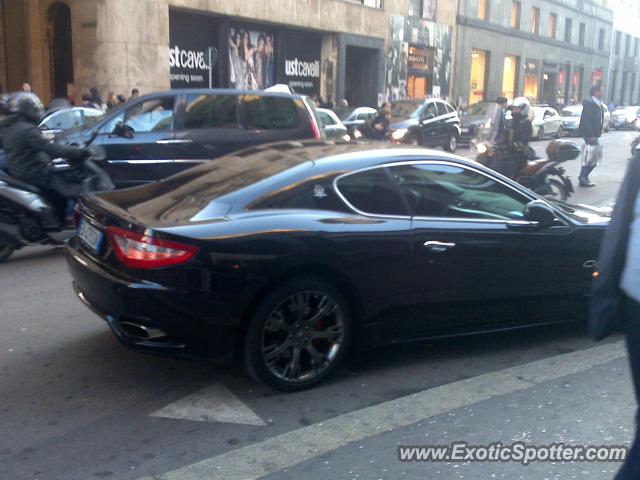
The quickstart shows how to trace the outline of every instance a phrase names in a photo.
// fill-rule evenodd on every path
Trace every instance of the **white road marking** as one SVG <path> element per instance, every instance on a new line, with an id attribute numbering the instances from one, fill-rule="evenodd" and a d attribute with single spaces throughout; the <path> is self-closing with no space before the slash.
<path id="1" fill-rule="evenodd" d="M 548 358 L 523 365 L 517 366 L 444 385 L 335 417 L 328 420 L 272 437 L 264 441 L 221 454 L 153 478 L 157 480 L 254 480 L 319 456 L 352 442 L 356 442 L 482 401 L 529 388 L 541 383 L 588 370 L 594 367 L 625 356 L 626 352 L 621 341 Z"/>
<path id="2" fill-rule="evenodd" d="M 195 421 L 212 422 L 222 422 L 262 426 L 267 424 L 222 384 L 214 384 L 162 408 L 152 413 L 151 416 Z"/>

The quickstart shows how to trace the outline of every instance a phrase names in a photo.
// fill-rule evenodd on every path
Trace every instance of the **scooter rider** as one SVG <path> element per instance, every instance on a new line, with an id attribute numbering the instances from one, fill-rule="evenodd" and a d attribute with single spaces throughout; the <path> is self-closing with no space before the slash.
<path id="1" fill-rule="evenodd" d="M 37 125 L 44 111 L 43 104 L 34 93 L 19 92 L 10 96 L 8 108 L 10 114 L 0 122 L 0 132 L 10 175 L 16 179 L 35 186 L 52 195 L 57 211 L 62 214 L 66 205 L 67 198 L 72 197 L 69 193 L 69 181 L 61 177 L 53 168 L 51 160 L 55 158 L 65 158 L 73 165 L 90 156 L 88 149 L 70 146 L 63 146 L 47 141 L 43 136 Z"/>
<path id="2" fill-rule="evenodd" d="M 524 97 L 518 97 L 513 102 L 511 107 L 512 113 L 512 118 L 511 127 L 508 133 L 508 141 L 499 158 L 490 166 L 509 178 L 515 178 L 517 173 L 526 165 L 529 153 L 529 142 L 533 131 L 532 124 L 529 114 L 531 105 L 528 99 Z"/>

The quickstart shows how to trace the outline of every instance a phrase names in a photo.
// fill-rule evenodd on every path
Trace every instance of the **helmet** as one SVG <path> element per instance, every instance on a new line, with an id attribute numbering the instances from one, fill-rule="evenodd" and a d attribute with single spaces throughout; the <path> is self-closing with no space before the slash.
<path id="1" fill-rule="evenodd" d="M 519 108 L 521 109 L 521 113 L 524 117 L 528 116 L 531 104 L 529 100 L 525 97 L 518 97 L 512 101 L 512 108 Z"/>
<path id="2" fill-rule="evenodd" d="M 36 122 L 39 121 L 44 111 L 44 107 L 38 96 L 32 93 L 23 92 L 19 92 L 11 95 L 9 99 L 9 112 L 11 113 L 23 115 Z"/>

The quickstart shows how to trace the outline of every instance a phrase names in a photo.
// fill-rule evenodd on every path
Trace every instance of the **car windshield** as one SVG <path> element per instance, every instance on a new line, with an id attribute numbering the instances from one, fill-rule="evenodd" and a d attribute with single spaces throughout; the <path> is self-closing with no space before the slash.
<path id="1" fill-rule="evenodd" d="M 424 107 L 424 103 L 421 101 L 415 101 L 410 100 L 406 101 L 392 102 L 391 115 L 394 117 L 398 117 L 419 118 L 422 111 Z"/>
<path id="2" fill-rule="evenodd" d="M 486 116 L 490 114 L 495 108 L 493 103 L 489 102 L 479 102 L 469 106 L 467 112 L 466 110 L 465 115 L 482 116 Z"/>
<path id="3" fill-rule="evenodd" d="M 562 110 L 562 116 L 573 117 L 580 117 L 582 112 L 582 109 L 568 109 L 568 108 Z"/>

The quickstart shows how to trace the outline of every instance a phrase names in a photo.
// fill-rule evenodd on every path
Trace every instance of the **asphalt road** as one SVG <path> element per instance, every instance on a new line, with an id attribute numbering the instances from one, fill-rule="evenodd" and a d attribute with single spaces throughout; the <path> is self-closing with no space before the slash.
<path id="1" fill-rule="evenodd" d="M 397 461 L 397 445 L 443 444 L 457 439 L 477 443 L 521 439 L 541 444 L 558 439 L 581 443 L 624 443 L 630 440 L 634 403 L 619 338 L 595 349 L 580 325 L 537 328 L 524 331 L 444 340 L 375 351 L 349 360 L 328 382 L 311 391 L 285 396 L 251 382 L 239 366 L 217 366 L 206 362 L 176 359 L 131 352 L 117 343 L 105 324 L 74 298 L 61 249 L 35 248 L 19 251 L 9 263 L 0 265 L 0 479 L 76 480 L 161 478 L 167 480 L 265 478 L 273 479 L 376 478 L 549 478 L 611 478 L 616 464 L 539 464 L 527 467 L 516 464 L 459 463 L 408 464 Z M 632 132 L 611 132 L 603 138 L 605 159 L 592 175 L 596 188 L 575 190 L 574 202 L 611 205 L 625 170 Z M 577 177 L 579 162 L 566 164 L 571 177 Z M 542 151 L 547 142 L 533 144 Z"/>

